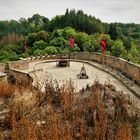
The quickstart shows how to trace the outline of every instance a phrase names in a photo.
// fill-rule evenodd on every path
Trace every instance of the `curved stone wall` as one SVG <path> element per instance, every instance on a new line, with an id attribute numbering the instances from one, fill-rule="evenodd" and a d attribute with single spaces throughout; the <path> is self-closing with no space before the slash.
<path id="1" fill-rule="evenodd" d="M 5 68 L 5 64 L 4 63 L 0 63 L 0 72 L 3 72 Z"/>
<path id="2" fill-rule="evenodd" d="M 32 86 L 33 79 L 32 78 L 28 73 L 22 72 L 18 70 L 13 69 L 9 69 L 9 73 L 12 75 L 15 80 L 16 84 L 25 85 Z"/>
<path id="3" fill-rule="evenodd" d="M 63 55 L 63 57 L 66 57 L 72 59 L 76 59 L 85 60 L 94 61 L 113 68 L 114 69 L 119 71 L 123 73 L 122 74 L 128 77 L 132 80 L 136 82 L 139 86 L 140 84 L 140 66 L 133 63 L 127 61 L 123 59 L 114 57 L 112 56 L 105 55 L 100 53 L 90 53 L 84 52 L 86 53 L 80 52 L 78 53 L 72 53 Z M 40 56 L 27 58 L 24 60 L 23 60 L 12 62 L 9 63 L 9 68 L 22 70 L 23 69 L 28 69 L 28 63 L 36 61 L 46 60 L 53 59 L 57 59 L 61 57 L 61 55 L 46 55 L 44 56 Z"/>
<path id="4" fill-rule="evenodd" d="M 135 64 L 131 62 L 129 62 L 123 59 L 114 57 L 112 56 L 110 56 L 98 53 L 74 53 L 74 54 L 73 58 L 76 59 L 81 59 L 85 60 L 94 61 L 108 66 L 111 67 L 116 70 L 120 71 L 125 75 L 132 80 L 133 80 L 138 84 L 140 85 L 140 66 Z"/>
<path id="5" fill-rule="evenodd" d="M 28 61 L 24 60 L 21 60 L 17 61 L 12 61 L 8 63 L 8 65 L 10 69 L 15 69 L 22 70 L 30 68 L 28 66 Z"/>

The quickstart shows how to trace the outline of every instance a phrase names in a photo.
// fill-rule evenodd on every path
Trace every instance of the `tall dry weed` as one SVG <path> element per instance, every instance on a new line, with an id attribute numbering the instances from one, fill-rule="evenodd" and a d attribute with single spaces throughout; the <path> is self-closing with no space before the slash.
<path id="1" fill-rule="evenodd" d="M 18 96 L 13 97 L 13 102 L 11 111 L 12 113 L 11 117 L 12 135 L 12 140 L 22 139 L 29 140 L 132 140 L 133 133 L 132 126 L 131 122 L 125 109 L 128 102 L 125 97 L 119 94 L 112 91 L 109 93 L 109 86 L 106 87 L 102 85 L 97 81 L 93 85 L 90 92 L 79 93 L 75 93 L 74 87 L 71 81 L 60 87 L 57 82 L 50 81 L 46 81 L 45 93 L 38 92 L 32 91 L 32 96 L 27 92 L 22 93 L 22 91 L 18 90 L 21 92 Z M 109 110 L 113 106 L 114 111 Z"/>
<path id="2" fill-rule="evenodd" d="M 14 92 L 15 90 L 15 86 L 11 85 L 6 82 L 4 82 L 0 81 L 0 97 L 7 97 L 11 96 Z"/>

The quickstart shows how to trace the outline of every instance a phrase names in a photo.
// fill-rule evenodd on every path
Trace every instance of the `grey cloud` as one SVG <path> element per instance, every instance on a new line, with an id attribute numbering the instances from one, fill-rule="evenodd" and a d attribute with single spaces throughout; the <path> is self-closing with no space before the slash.
<path id="1" fill-rule="evenodd" d="M 105 22 L 112 22 L 116 21 L 121 22 L 131 22 L 140 23 L 139 9 L 140 1 L 138 0 L 0 0 L 0 11 L 1 15 L 0 16 L 0 20 L 9 19 L 14 19 L 18 20 L 21 17 L 27 18 L 32 16 L 33 14 L 37 13 L 50 18 L 54 17 L 55 15 L 64 14 L 66 9 L 66 8 L 73 9 L 81 9 L 86 13 L 96 17 L 100 19 Z"/>

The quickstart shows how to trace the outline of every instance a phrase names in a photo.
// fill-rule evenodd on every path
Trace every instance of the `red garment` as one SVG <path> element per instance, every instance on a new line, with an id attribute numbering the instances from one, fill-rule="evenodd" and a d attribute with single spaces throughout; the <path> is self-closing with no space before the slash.
<path id="1" fill-rule="evenodd" d="M 69 38 L 69 46 L 70 48 L 74 48 L 74 38 Z"/>
<path id="2" fill-rule="evenodd" d="M 104 38 L 100 40 L 100 47 L 105 54 L 106 52 L 106 39 Z"/>
<path id="3" fill-rule="evenodd" d="M 26 43 L 26 39 L 24 39 L 24 49 L 28 48 L 27 47 Z"/>

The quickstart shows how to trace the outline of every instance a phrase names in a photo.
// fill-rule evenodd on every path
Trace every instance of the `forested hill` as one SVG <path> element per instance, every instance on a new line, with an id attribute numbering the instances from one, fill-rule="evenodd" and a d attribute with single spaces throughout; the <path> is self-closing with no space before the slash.
<path id="1" fill-rule="evenodd" d="M 112 24 L 104 23 L 98 19 L 93 16 L 85 14 L 82 10 L 70 10 L 66 9 L 65 15 L 57 15 L 53 18 L 49 20 L 49 19 L 44 16 L 38 15 L 40 14 L 35 14 L 31 17 L 26 19 L 21 17 L 17 22 L 16 20 L 4 21 L 0 21 L 0 61 L 5 62 L 13 60 L 17 60 L 22 57 L 25 57 L 33 55 L 38 55 L 54 53 L 67 53 L 73 51 L 83 51 L 83 50 L 91 52 L 100 52 L 99 41 L 102 37 L 106 38 L 107 42 L 107 54 L 123 58 L 129 60 L 133 62 L 140 63 L 140 24 L 128 23 L 130 24 L 116 23 L 110 23 Z M 75 49 L 70 49 L 68 45 L 68 40 L 71 35 L 75 38 Z M 24 51 L 24 36 L 26 39 L 27 45 L 27 49 Z"/>
<path id="2" fill-rule="evenodd" d="M 10 21 L 0 21 L 0 39 L 3 35 L 4 37 L 6 34 L 14 32 L 20 34 L 24 35 L 23 34 L 27 35 L 27 34 L 32 32 L 36 32 L 40 30 L 45 30 L 51 32 L 55 29 L 68 27 L 72 27 L 73 28 L 77 31 L 85 32 L 89 34 L 98 33 L 96 32 L 101 33 L 106 31 L 105 24 L 103 24 L 100 20 L 95 18 L 96 17 L 89 16 L 86 14 L 84 14 L 82 10 L 77 10 L 79 11 L 72 10 L 70 11 L 67 9 L 64 15 L 57 15 L 57 16 L 50 20 L 47 18 L 38 14 L 33 15 L 32 17 L 27 19 L 23 18 L 20 18 L 19 21 L 12 20 Z"/>
<path id="3" fill-rule="evenodd" d="M 77 30 L 78 31 L 85 32 L 89 34 L 98 33 L 96 32 L 101 33 L 106 31 L 105 24 L 103 24 L 100 20 L 95 18 L 96 17 L 90 16 L 89 17 L 86 13 L 85 15 L 82 10 L 77 11 L 77 12 L 74 10 L 69 11 L 67 8 L 65 15 L 57 16 L 51 20 L 51 21 L 48 27 L 49 30 L 52 31 L 55 29 L 60 28 L 71 27 Z"/>

